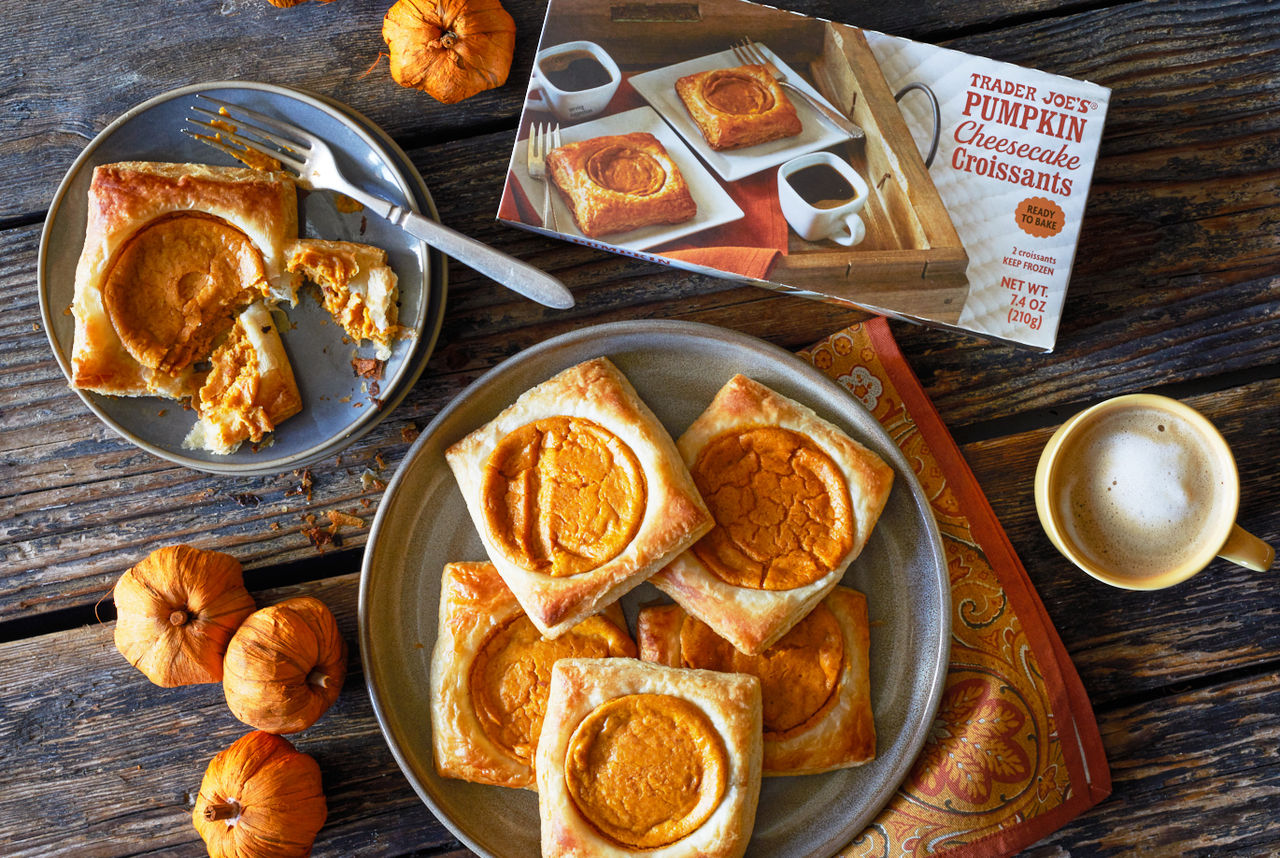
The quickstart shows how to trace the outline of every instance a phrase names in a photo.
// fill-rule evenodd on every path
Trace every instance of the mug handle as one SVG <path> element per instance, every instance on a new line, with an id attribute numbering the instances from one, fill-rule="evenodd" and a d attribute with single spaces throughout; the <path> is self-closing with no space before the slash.
<path id="1" fill-rule="evenodd" d="M 841 231 L 830 237 L 832 240 L 843 246 L 855 246 L 865 238 L 866 230 L 865 224 L 857 212 L 852 212 L 843 221 L 848 228 L 848 233 Z"/>
<path id="2" fill-rule="evenodd" d="M 1275 548 L 1238 526 L 1234 524 L 1226 542 L 1218 552 L 1218 556 L 1231 562 L 1256 571 L 1264 572 L 1269 570 L 1275 560 Z"/>
<path id="3" fill-rule="evenodd" d="M 941 124 L 940 117 L 940 108 L 936 96 L 926 84 L 919 82 L 914 82 L 906 85 L 894 95 L 895 101 L 900 101 L 909 92 L 916 90 L 924 93 L 930 101 L 932 113 L 933 127 L 931 143 L 924 161 L 926 168 L 930 167 L 936 155 L 940 139 Z"/>
<path id="4" fill-rule="evenodd" d="M 550 106 L 536 80 L 531 82 L 525 98 L 524 108 L 545 111 L 551 111 Z"/>

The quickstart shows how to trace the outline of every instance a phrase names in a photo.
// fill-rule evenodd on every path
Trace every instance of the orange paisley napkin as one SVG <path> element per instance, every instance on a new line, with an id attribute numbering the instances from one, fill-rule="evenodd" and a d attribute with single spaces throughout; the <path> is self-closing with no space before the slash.
<path id="1" fill-rule="evenodd" d="M 932 503 L 949 563 L 953 629 L 949 673 L 934 727 L 910 773 L 873 824 L 841 852 L 841 858 L 897 855 L 1008 856 L 1038 841 L 1107 796 L 1111 791 L 1110 774 L 1092 708 L 1072 663 L 1026 573 L 959 450 L 896 345 L 885 319 L 877 318 L 840 331 L 799 354 L 849 390 L 877 417 L 905 454 Z"/>

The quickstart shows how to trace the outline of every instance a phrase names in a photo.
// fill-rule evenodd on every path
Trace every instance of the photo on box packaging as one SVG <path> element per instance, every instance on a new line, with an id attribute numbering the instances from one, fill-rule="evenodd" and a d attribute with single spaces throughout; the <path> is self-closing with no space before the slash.
<path id="1" fill-rule="evenodd" d="M 550 0 L 498 217 L 508 223 L 614 252 L 1043 350 L 1053 349 L 1110 93 L 1101 86 L 740 0 L 709 0 L 694 6 L 602 6 L 582 0 Z"/>

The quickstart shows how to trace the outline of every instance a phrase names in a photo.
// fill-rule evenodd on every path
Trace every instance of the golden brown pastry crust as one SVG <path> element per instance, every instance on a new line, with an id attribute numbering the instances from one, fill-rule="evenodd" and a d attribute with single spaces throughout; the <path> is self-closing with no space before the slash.
<path id="1" fill-rule="evenodd" d="M 524 613 L 491 562 L 460 562 L 447 564 L 442 575 L 438 633 L 432 656 L 430 676 L 430 708 L 435 765 L 440 775 L 496 786 L 535 788 L 532 761 L 521 760 L 496 743 L 480 723 L 471 683 L 471 673 L 477 657 L 493 633 Z M 615 603 L 602 612 L 604 617 L 616 626 L 627 647 L 619 654 L 634 656 L 634 649 L 620 605 Z"/>
<path id="2" fill-rule="evenodd" d="M 681 171 L 655 136 L 645 131 L 627 134 L 602 136 L 567 144 L 552 151 L 547 158 L 548 171 L 584 235 L 592 237 L 632 230 L 648 225 L 681 223 L 695 216 L 698 211 Z"/>
<path id="3" fill-rule="evenodd" d="M 675 89 L 709 145 L 716 150 L 735 149 L 798 135 L 802 130 L 802 124 L 790 100 L 766 67 L 761 65 L 746 65 L 733 68 L 709 70 L 682 77 L 676 81 Z M 755 96 L 747 102 L 731 105 L 714 94 L 715 89 L 733 83 Z"/>
<path id="4" fill-rule="evenodd" d="M 759 682 L 755 677 L 698 670 L 673 669 L 636 660 L 616 659 L 562 659 L 553 667 L 551 689 L 536 758 L 542 858 L 638 858 L 673 858 L 696 855 L 705 858 L 735 858 L 744 854 L 752 832 L 759 793 L 762 750 Z M 604 703 L 633 694 L 671 695 L 694 703 L 710 721 L 727 751 L 728 775 L 724 796 L 702 825 L 674 843 L 649 849 L 632 849 L 607 838 L 579 811 L 566 783 L 566 759 L 572 735 L 579 724 Z"/>
<path id="5" fill-rule="evenodd" d="M 874 759 L 876 752 L 876 738 L 870 689 L 869 624 L 866 598 L 860 592 L 838 585 L 824 598 L 823 603 L 836 618 L 842 634 L 844 651 L 840 674 L 831 705 L 824 709 L 817 720 L 783 734 L 769 732 L 766 724 L 763 742 L 763 772 L 764 776 L 810 774 L 857 766 Z M 681 648 L 681 631 L 688 616 L 678 604 L 644 606 L 639 613 L 636 635 L 641 659 L 672 667 L 688 667 Z"/>
<path id="6" fill-rule="evenodd" d="M 242 312 L 226 342 L 215 349 L 211 358 L 213 366 L 194 402 L 199 418 L 182 445 L 189 449 L 204 449 L 220 455 L 233 454 L 243 441 L 259 442 L 285 420 L 302 410 L 301 396 L 289 361 L 270 310 L 263 301 L 257 301 Z"/>
<path id="7" fill-rule="evenodd" d="M 285 268 L 285 243 L 297 237 L 298 219 L 295 184 L 287 175 L 240 168 L 153 162 L 122 162 L 96 167 L 90 184 L 85 244 L 78 263 L 72 309 L 76 322 L 72 359 L 72 385 L 78 388 L 111 395 L 159 395 L 177 399 L 193 394 L 201 383 L 198 374 L 190 369 L 174 377 L 141 365 L 125 348 L 104 304 L 103 288 L 117 255 L 135 233 L 158 219 L 177 213 L 200 213 L 220 219 L 246 235 L 261 254 L 265 273 L 274 297 L 292 297 L 295 281 Z"/>
<path id="8" fill-rule="evenodd" d="M 530 389 L 494 419 L 448 448 L 445 455 L 490 558 L 532 621 L 545 636 L 554 638 L 584 617 L 601 609 L 646 579 L 710 529 L 712 520 L 669 434 L 612 362 L 603 357 L 583 362 Z M 538 420 L 561 416 L 592 421 L 612 433 L 633 453 L 645 480 L 645 503 L 637 531 L 621 553 L 589 570 L 559 577 L 525 568 L 504 553 L 500 542 L 490 530 L 482 496 L 485 471 L 491 454 L 510 433 Z"/>
<path id="9" fill-rule="evenodd" d="M 849 550 L 829 571 L 807 584 L 788 589 L 756 589 L 728 584 L 709 570 L 692 551 L 686 551 L 650 579 L 653 584 L 744 652 L 758 654 L 773 644 L 816 605 L 841 580 L 846 569 L 863 548 L 889 497 L 894 471 L 875 454 L 805 406 L 795 402 L 742 375 L 736 375 L 718 393 L 711 404 L 676 442 L 686 464 L 692 468 L 703 448 L 724 433 L 760 427 L 778 427 L 798 433 L 815 442 L 839 467 L 849 492 L 852 516 Z"/>
<path id="10" fill-rule="evenodd" d="M 287 246 L 287 271 L 303 274 L 321 289 L 324 307 L 349 336 L 358 343 L 369 341 L 375 344 L 377 357 L 383 360 L 390 359 L 392 342 L 404 333 L 397 323 L 397 276 L 387 263 L 386 250 L 353 242 L 315 239 L 300 239 Z"/>

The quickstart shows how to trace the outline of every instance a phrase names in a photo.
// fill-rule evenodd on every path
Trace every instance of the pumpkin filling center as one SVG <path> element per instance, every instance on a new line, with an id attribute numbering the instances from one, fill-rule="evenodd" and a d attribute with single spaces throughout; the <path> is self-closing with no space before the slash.
<path id="1" fill-rule="evenodd" d="M 641 849 L 659 848 L 682 839 L 698 829 L 718 807 L 727 789 L 728 761 L 724 744 L 707 715 L 689 700 L 665 694 L 634 694 L 612 699 L 598 706 L 581 721 L 570 738 L 565 765 L 566 786 L 578 810 L 601 834 L 626 847 Z"/>
<path id="2" fill-rule="evenodd" d="M 704 102 L 714 109 L 726 114 L 740 116 L 766 113 L 774 107 L 774 95 L 751 76 L 728 70 L 717 74 L 712 74 L 705 79 L 702 93 Z"/>
<path id="3" fill-rule="evenodd" d="M 772 647 L 755 656 L 743 653 L 696 618 L 690 617 L 683 622 L 680 635 L 682 658 L 685 667 L 754 675 L 761 681 L 765 735 L 772 739 L 781 739 L 806 729 L 833 706 L 844 660 L 844 640 L 837 618 L 825 605 L 820 604 Z"/>
<path id="4" fill-rule="evenodd" d="M 646 486 L 643 472 L 632 449 L 613 433 L 590 420 L 559 415 L 529 423 L 504 437 L 487 459 L 482 480 L 483 511 L 490 536 L 508 559 L 525 569 L 557 577 L 566 576 L 594 569 L 622 553 L 638 531 L 646 508 Z"/>
<path id="5" fill-rule="evenodd" d="M 804 434 L 774 426 L 727 432 L 709 443 L 700 453 L 691 471 L 696 485 L 715 519 L 715 528 L 694 545 L 693 552 L 709 571 L 728 584 L 754 589 L 785 590 L 813 583 L 832 571 L 853 547 L 853 514 L 848 488 L 840 468 L 826 452 Z"/>
<path id="6" fill-rule="evenodd" d="M 247 235 L 215 217 L 194 213 L 164 216 L 142 228 L 122 248 L 103 287 L 103 304 L 127 352 L 143 365 L 175 376 L 208 353 L 213 342 L 233 326 L 236 315 L 250 302 L 268 291 L 262 256 Z"/>
<path id="7" fill-rule="evenodd" d="M 648 196 L 660 191 L 666 181 L 666 172 L 660 163 L 649 154 L 626 145 L 609 145 L 601 148 L 589 156 L 586 163 L 586 172 L 593 182 L 606 189 L 631 196 Z"/>
<path id="8" fill-rule="evenodd" d="M 626 639 L 615 624 L 600 615 L 591 616 L 554 640 L 545 639 L 526 616 L 520 615 L 494 630 L 488 637 L 472 665 L 469 680 L 477 717 L 482 728 L 490 739 L 514 758 L 532 764 L 544 716 L 552 665 L 562 657 L 601 658 L 628 654 Z"/>

